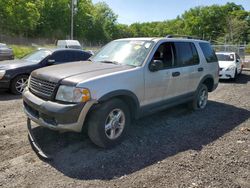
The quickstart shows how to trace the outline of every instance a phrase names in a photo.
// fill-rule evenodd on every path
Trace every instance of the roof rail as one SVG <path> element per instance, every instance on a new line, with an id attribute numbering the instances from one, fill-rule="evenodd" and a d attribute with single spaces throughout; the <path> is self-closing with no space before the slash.
<path id="1" fill-rule="evenodd" d="M 166 38 L 183 38 L 190 39 L 194 39 L 203 40 L 199 37 L 195 36 L 181 35 L 167 35 Z"/>

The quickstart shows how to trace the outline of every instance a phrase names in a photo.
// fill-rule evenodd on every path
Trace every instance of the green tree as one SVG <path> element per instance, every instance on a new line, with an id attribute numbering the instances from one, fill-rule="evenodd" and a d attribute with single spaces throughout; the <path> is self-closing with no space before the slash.
<path id="1" fill-rule="evenodd" d="M 39 0 L 18 0 L 20 1 L 12 0 L 1 0 L 0 3 L 0 16 L 1 30 L 7 33 L 7 32 L 11 34 L 18 35 L 22 35 L 29 36 L 34 30 L 37 26 L 38 25 L 38 21 L 40 18 L 40 11 L 43 5 L 43 2 Z"/>
<path id="2" fill-rule="evenodd" d="M 42 10 L 41 11 L 41 17 L 38 23 L 39 23 L 37 29 L 37 34 L 41 36 L 53 38 L 65 38 L 70 32 L 70 5 L 69 0 L 44 0 L 44 6 Z"/>

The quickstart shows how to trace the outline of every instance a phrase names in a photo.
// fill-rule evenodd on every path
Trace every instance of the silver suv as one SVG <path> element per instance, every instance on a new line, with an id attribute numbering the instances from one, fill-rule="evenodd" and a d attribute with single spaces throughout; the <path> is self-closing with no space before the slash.
<path id="1" fill-rule="evenodd" d="M 175 38 L 136 38 L 115 40 L 109 43 L 105 46 L 87 62 L 79 62 L 43 68 L 33 71 L 29 79 L 28 86 L 23 93 L 24 106 L 24 110 L 28 118 L 28 127 L 31 131 L 31 122 L 34 122 L 44 127 L 60 131 L 71 131 L 80 132 L 86 128 L 90 139 L 97 145 L 101 147 L 110 147 L 120 142 L 132 120 L 165 108 L 182 103 L 188 103 L 194 110 L 205 109 L 208 98 L 208 92 L 212 92 L 218 86 L 218 78 L 219 68 L 217 58 L 209 43 L 205 41 L 193 39 Z"/>

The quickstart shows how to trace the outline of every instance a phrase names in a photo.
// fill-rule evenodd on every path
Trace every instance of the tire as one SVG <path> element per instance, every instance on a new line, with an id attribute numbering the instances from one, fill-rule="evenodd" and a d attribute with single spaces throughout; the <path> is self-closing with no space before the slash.
<path id="1" fill-rule="evenodd" d="M 27 85 L 28 81 L 28 77 L 30 76 L 27 75 L 20 75 L 16 77 L 11 81 L 10 89 L 13 94 L 17 95 L 21 95 L 24 89 Z"/>
<path id="2" fill-rule="evenodd" d="M 208 89 L 206 85 L 205 84 L 201 84 L 198 88 L 195 95 L 194 100 L 189 103 L 189 107 L 193 110 L 201 110 L 205 108 L 207 104 L 208 98 Z"/>
<path id="3" fill-rule="evenodd" d="M 99 146 L 103 148 L 109 148 L 114 146 L 120 143 L 122 140 L 128 129 L 128 127 L 130 123 L 130 114 L 128 106 L 122 101 L 119 99 L 113 99 L 111 100 L 106 102 L 97 107 L 96 109 L 91 112 L 87 123 L 88 131 L 88 135 L 92 142 Z"/>
<path id="4" fill-rule="evenodd" d="M 240 72 L 237 74 L 240 75 L 242 74 L 242 70 L 243 68 L 241 66 Z"/>

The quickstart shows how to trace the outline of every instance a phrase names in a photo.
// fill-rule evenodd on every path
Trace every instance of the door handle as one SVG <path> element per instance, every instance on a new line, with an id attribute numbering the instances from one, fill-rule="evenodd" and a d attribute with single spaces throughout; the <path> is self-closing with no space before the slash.
<path id="1" fill-rule="evenodd" d="M 205 69 L 201 67 L 199 69 L 198 67 L 198 72 L 201 72 Z"/>
<path id="2" fill-rule="evenodd" d="M 176 77 L 180 75 L 180 72 L 173 72 L 172 75 L 174 77 Z"/>

